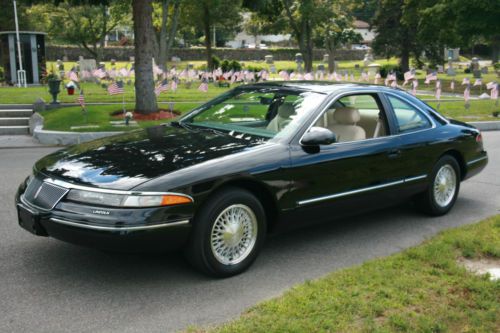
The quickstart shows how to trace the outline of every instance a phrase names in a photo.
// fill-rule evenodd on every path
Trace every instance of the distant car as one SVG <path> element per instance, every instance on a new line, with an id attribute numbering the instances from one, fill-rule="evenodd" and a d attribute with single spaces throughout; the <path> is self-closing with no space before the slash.
<path id="1" fill-rule="evenodd" d="M 259 48 L 262 49 L 268 49 L 268 46 L 265 44 L 261 43 L 260 45 L 259 43 Z M 256 44 L 249 44 L 248 43 L 247 48 L 254 49 L 256 48 Z"/>
<path id="2" fill-rule="evenodd" d="M 381 208 L 412 198 L 419 208 L 431 215 L 443 215 L 452 208 L 459 192 L 460 182 L 480 172 L 488 162 L 480 131 L 467 124 L 447 119 L 420 100 L 401 90 L 378 86 L 288 81 L 240 86 L 193 110 L 178 121 L 69 147 L 44 157 L 34 165 L 33 172 L 21 185 L 16 196 L 19 224 L 36 235 L 49 236 L 72 243 L 106 249 L 134 251 L 153 249 L 183 248 L 190 262 L 202 271 L 215 276 L 229 276 L 242 272 L 254 261 L 263 245 L 266 234 L 299 225 L 306 225 Z"/>
<path id="3" fill-rule="evenodd" d="M 366 45 L 362 44 L 360 45 L 353 45 L 352 48 L 354 50 L 368 50 L 372 48 Z"/>

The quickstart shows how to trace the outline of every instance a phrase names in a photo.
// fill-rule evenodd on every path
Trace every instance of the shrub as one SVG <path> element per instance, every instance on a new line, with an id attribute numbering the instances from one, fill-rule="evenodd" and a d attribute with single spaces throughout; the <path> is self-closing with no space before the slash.
<path id="1" fill-rule="evenodd" d="M 213 68 L 211 68 L 212 70 L 215 69 L 219 68 L 221 63 L 221 62 L 220 58 L 214 55 L 212 57 Z"/>
<path id="2" fill-rule="evenodd" d="M 264 67 L 260 66 L 247 66 L 246 69 L 251 72 L 259 72 L 264 69 L 265 69 Z"/>
<path id="3" fill-rule="evenodd" d="M 1 65 L 0 68 L 0 82 L 3 82 L 5 80 L 4 71 L 3 67 Z"/>
<path id="4" fill-rule="evenodd" d="M 227 60 L 223 60 L 220 66 L 223 72 L 227 72 L 231 70 L 236 71 L 240 71 L 242 67 L 240 63 L 239 62 L 234 60 L 232 61 Z"/>
<path id="5" fill-rule="evenodd" d="M 382 78 L 386 78 L 387 76 L 390 72 L 394 72 L 395 73 L 398 80 L 404 80 L 404 74 L 402 69 L 400 66 L 387 64 L 388 65 L 385 65 L 381 66 L 380 70 L 380 74 Z"/>

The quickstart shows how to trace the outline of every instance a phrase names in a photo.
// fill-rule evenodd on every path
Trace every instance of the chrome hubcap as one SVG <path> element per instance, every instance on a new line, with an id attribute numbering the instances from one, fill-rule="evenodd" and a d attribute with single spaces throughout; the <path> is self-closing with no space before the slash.
<path id="1" fill-rule="evenodd" d="M 445 207 L 450 204 L 455 194 L 456 188 L 456 173 L 454 169 L 451 165 L 446 164 L 441 167 L 438 171 L 435 178 L 434 183 L 434 197 L 437 204 L 441 207 Z"/>
<path id="2" fill-rule="evenodd" d="M 255 245 L 257 238 L 257 219 L 254 213 L 248 206 L 240 204 L 236 204 L 228 207 L 221 212 L 213 225 L 210 240 L 212 252 L 217 260 L 221 263 L 227 265 L 233 265 L 239 263 L 248 257 Z"/>

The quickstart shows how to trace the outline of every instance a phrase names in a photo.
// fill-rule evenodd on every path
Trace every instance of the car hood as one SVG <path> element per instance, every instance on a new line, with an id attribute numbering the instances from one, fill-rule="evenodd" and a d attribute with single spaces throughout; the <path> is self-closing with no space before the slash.
<path id="1" fill-rule="evenodd" d="M 266 143 L 266 139 L 245 134 L 220 132 L 207 129 L 190 129 L 171 126 L 156 126 L 148 128 L 69 147 L 44 157 L 35 164 L 35 171 L 70 182 L 102 188 L 128 190 L 142 183 L 162 175 L 203 162 L 236 153 Z"/>

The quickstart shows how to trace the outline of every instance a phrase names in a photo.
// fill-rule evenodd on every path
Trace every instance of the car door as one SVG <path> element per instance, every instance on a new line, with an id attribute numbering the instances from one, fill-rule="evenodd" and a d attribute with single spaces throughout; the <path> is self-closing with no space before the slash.
<path id="1" fill-rule="evenodd" d="M 429 173 L 442 151 L 442 143 L 437 144 L 436 140 L 436 136 L 432 129 L 436 126 L 433 120 L 423 111 L 418 107 L 403 97 L 395 93 L 385 93 L 384 96 L 387 100 L 388 112 L 391 113 L 394 120 L 396 133 L 400 141 L 399 152 L 400 150 L 400 162 L 404 171 L 405 186 L 402 192 L 408 195 L 415 194 L 425 188 L 426 184 L 426 179 Z"/>
<path id="2" fill-rule="evenodd" d="M 380 121 L 384 127 L 383 135 L 373 137 L 370 133 L 373 126 L 366 125 L 368 119 L 363 119 L 363 113 L 359 122 L 364 123 L 365 138 L 351 141 L 347 140 L 328 145 L 321 145 L 318 150 L 302 146 L 299 141 L 291 143 L 290 148 L 291 165 L 289 175 L 291 187 L 285 198 L 294 209 L 294 217 L 300 220 L 312 220 L 331 219 L 331 214 L 340 215 L 376 208 L 388 200 L 391 193 L 404 182 L 404 173 L 400 162 L 399 141 L 396 136 L 391 135 L 394 129 L 391 118 L 387 117 L 384 104 L 378 93 L 365 93 L 363 94 L 347 94 L 339 96 L 327 109 L 314 120 L 313 125 L 320 125 L 325 118 L 325 127 L 330 126 L 328 121 L 332 121 L 329 112 L 338 112 L 339 107 L 346 107 L 346 102 L 355 98 L 355 102 L 347 106 L 361 111 L 365 114 L 374 114 L 373 110 L 378 110 L 380 119 L 371 121 Z M 332 128 L 336 129 L 334 116 Z M 363 109 L 363 103 L 368 105 Z"/>

